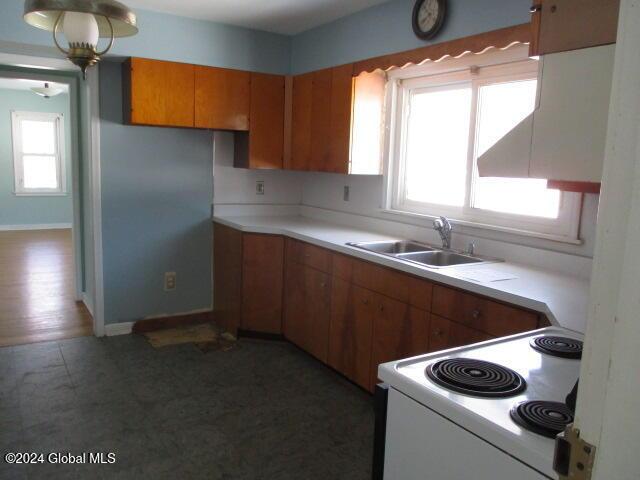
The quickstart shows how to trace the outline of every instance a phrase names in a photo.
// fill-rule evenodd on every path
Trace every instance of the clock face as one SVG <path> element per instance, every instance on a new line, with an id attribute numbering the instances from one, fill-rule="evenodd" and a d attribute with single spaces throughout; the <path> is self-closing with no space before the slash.
<path id="1" fill-rule="evenodd" d="M 438 0 L 425 0 L 420 7 L 418 13 L 418 24 L 421 31 L 426 32 L 431 31 L 438 21 L 439 11 L 440 10 Z"/>
<path id="2" fill-rule="evenodd" d="M 444 20 L 446 7 L 446 0 L 417 0 L 413 12 L 413 29 L 417 36 L 423 39 L 430 39 L 439 31 L 442 26 Z"/>

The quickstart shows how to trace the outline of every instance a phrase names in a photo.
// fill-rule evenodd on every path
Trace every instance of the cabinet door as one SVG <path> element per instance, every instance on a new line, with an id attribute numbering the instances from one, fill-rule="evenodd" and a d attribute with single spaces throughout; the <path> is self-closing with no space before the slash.
<path id="1" fill-rule="evenodd" d="M 493 336 L 505 336 L 536 329 L 538 324 L 538 318 L 537 314 L 506 305 L 462 291 L 438 285 L 434 287 L 433 292 L 432 312 L 440 316 L 453 320 L 474 330 L 481 331 Z"/>
<path id="2" fill-rule="evenodd" d="M 560 52 L 615 43 L 616 39 L 620 4 L 620 0 L 534 0 L 533 3 L 537 10 L 532 20 L 534 41 L 532 45 L 532 54 L 537 55 Z"/>
<path id="3" fill-rule="evenodd" d="M 250 73 L 244 71 L 198 66 L 195 69 L 195 126 L 199 128 L 244 131 L 249 130 L 250 93 Z"/>
<path id="4" fill-rule="evenodd" d="M 139 58 L 130 58 L 123 66 L 124 85 L 125 121 L 130 124 L 139 125 L 194 127 L 194 65 Z"/>
<path id="5" fill-rule="evenodd" d="M 331 72 L 332 77 L 331 92 L 331 133 L 328 139 L 329 143 L 329 155 L 323 168 L 324 171 L 346 174 L 349 173 L 349 167 L 351 151 L 351 136 L 353 105 L 354 82 L 353 75 L 353 65 L 350 64 L 333 68 Z"/>
<path id="6" fill-rule="evenodd" d="M 292 261 L 288 258 L 286 259 L 284 293 L 285 292 L 283 304 L 284 311 L 283 316 L 283 335 L 290 341 L 301 348 L 305 349 L 305 317 L 306 313 L 305 296 L 305 267 L 301 264 Z"/>
<path id="7" fill-rule="evenodd" d="M 362 387 L 369 389 L 371 382 L 370 376 L 372 331 L 375 312 L 373 293 L 335 277 L 332 279 L 331 318 L 329 340 L 329 353 L 328 364 Z"/>
<path id="8" fill-rule="evenodd" d="M 378 311 L 374 319 L 371 362 L 371 382 L 370 389 L 374 388 L 378 380 L 377 372 L 379 364 L 429 352 L 428 344 L 429 334 L 429 313 L 406 304 L 377 294 L 374 301 Z"/>
<path id="9" fill-rule="evenodd" d="M 311 124 L 311 154 L 309 166 L 309 170 L 314 171 L 328 171 L 331 156 L 332 130 L 331 126 L 332 98 L 332 69 L 324 69 L 313 73 L 312 103 Z"/>
<path id="10" fill-rule="evenodd" d="M 306 322 L 304 347 L 306 351 L 325 363 L 327 362 L 328 354 L 329 333 L 331 312 L 331 277 L 327 274 L 308 267 L 304 267 L 305 276 L 304 280 L 305 294 L 305 318 Z"/>
<path id="11" fill-rule="evenodd" d="M 331 315 L 331 277 L 327 274 L 293 261 L 287 258 L 287 263 L 285 280 L 284 321 L 283 329 L 286 338 L 323 362 L 327 364 L 330 319 Z"/>
<path id="12" fill-rule="evenodd" d="M 429 351 L 433 352 L 471 344 L 491 339 L 493 337 L 487 334 L 472 329 L 460 324 L 432 314 L 430 322 L 429 347 Z"/>
<path id="13" fill-rule="evenodd" d="M 214 273 L 213 286 L 214 290 L 213 295 L 215 321 L 223 328 L 235 334 L 240 325 L 242 302 L 242 232 L 218 223 L 214 223 L 213 265 Z"/>
<path id="14" fill-rule="evenodd" d="M 313 73 L 295 76 L 293 80 L 292 107 L 291 168 L 295 170 L 308 170 L 309 168 L 311 153 L 311 130 L 312 108 Z"/>
<path id="15" fill-rule="evenodd" d="M 252 73 L 251 78 L 250 136 L 249 159 L 249 168 L 262 169 L 283 169 L 284 141 L 284 126 L 285 80 L 283 76 Z"/>
<path id="16" fill-rule="evenodd" d="M 284 254 L 284 239 L 279 236 L 252 234 L 243 234 L 242 313 L 242 321 L 241 325 L 243 329 L 258 332 L 280 334 L 282 321 L 283 264 Z"/>

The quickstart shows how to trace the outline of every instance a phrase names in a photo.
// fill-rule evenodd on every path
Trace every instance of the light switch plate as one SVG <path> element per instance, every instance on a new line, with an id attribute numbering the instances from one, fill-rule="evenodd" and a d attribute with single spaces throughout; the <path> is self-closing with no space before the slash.
<path id="1" fill-rule="evenodd" d="M 347 202 L 350 200 L 350 187 L 348 186 L 344 186 L 343 199 L 346 203 Z"/>

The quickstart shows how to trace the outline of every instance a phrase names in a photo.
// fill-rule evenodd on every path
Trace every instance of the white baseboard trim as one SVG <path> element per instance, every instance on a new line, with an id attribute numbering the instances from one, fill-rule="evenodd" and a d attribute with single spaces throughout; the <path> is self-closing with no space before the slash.
<path id="1" fill-rule="evenodd" d="M 58 224 L 44 224 L 22 225 L 0 225 L 0 231 L 12 231 L 35 230 L 40 230 L 63 229 L 72 229 L 72 223 L 60 223 Z"/>
<path id="2" fill-rule="evenodd" d="M 105 332 L 106 336 L 115 336 L 131 334 L 134 322 L 124 322 L 122 323 L 106 324 L 104 328 L 105 328 Z"/>

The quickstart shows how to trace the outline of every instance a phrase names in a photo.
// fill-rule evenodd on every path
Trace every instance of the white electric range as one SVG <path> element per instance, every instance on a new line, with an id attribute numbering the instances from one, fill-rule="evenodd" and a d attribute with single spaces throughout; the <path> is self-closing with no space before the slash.
<path id="1" fill-rule="evenodd" d="M 554 327 L 380 365 L 378 377 L 390 387 L 386 396 L 386 431 L 384 435 L 384 480 L 391 480 L 538 480 L 559 478 L 553 469 L 555 434 L 573 420 L 572 411 L 564 402 L 578 381 L 583 337 L 575 332 Z"/>

